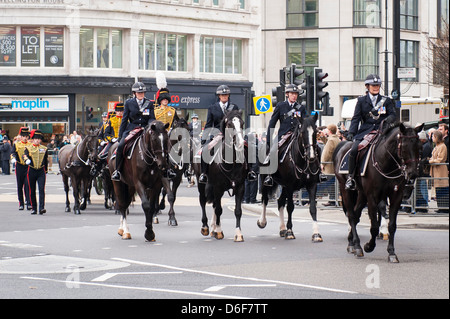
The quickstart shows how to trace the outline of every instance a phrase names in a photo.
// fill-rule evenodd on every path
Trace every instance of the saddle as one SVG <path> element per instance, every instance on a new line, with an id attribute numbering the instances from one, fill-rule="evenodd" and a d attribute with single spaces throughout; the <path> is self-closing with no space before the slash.
<path id="1" fill-rule="evenodd" d="M 145 128 L 139 127 L 131 131 L 125 139 L 125 143 L 123 151 L 123 155 L 125 156 L 129 156 L 132 154 L 139 137 L 143 134 Z M 115 157 L 117 150 L 118 149 L 114 150 L 113 158 Z"/>
<path id="2" fill-rule="evenodd" d="M 356 164 L 359 168 L 360 176 L 364 176 L 367 168 L 369 156 L 373 150 L 373 146 L 377 143 L 381 131 L 375 130 L 367 134 L 358 146 L 358 152 L 356 160 Z M 349 156 L 351 149 L 349 149 L 344 156 L 341 161 L 339 167 L 339 174 L 349 174 Z"/>

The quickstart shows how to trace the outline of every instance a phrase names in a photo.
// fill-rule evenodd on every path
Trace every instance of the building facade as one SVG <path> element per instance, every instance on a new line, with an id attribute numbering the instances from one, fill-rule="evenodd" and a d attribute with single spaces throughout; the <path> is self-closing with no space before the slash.
<path id="1" fill-rule="evenodd" d="M 103 112 L 107 112 L 115 102 L 125 100 L 130 96 L 132 83 L 143 81 L 148 88 L 147 97 L 153 99 L 157 91 L 155 73 L 160 70 L 165 73 L 173 104 L 182 116 L 196 112 L 204 122 L 208 106 L 215 101 L 215 89 L 222 84 L 230 85 L 233 102 L 244 108 L 246 102 L 244 98 L 254 85 L 262 86 L 261 76 L 260 31 L 261 9 L 259 0 L 118 0 L 114 1 L 72 0 L 0 0 L 1 21 L 0 28 L 0 129 L 9 131 L 10 136 L 17 134 L 20 126 L 25 125 L 43 130 L 45 134 L 68 134 L 83 127 L 98 126 Z M 93 107 L 94 118 L 86 120 L 85 107 Z"/>
<path id="2" fill-rule="evenodd" d="M 340 120 L 341 110 L 344 101 L 365 94 L 364 80 L 368 74 L 375 73 L 380 75 L 383 80 L 382 94 L 391 95 L 393 75 L 393 34 L 392 30 L 393 20 L 393 1 L 381 0 L 287 0 L 285 1 L 264 1 L 264 13 L 262 25 L 263 36 L 265 76 L 265 90 L 268 92 L 279 84 L 279 69 L 294 62 L 299 67 L 305 69 L 308 75 L 313 74 L 314 67 L 321 68 L 330 75 L 325 79 L 330 85 L 324 90 L 330 92 L 330 103 L 334 110 L 334 117 L 323 117 L 323 124 L 336 123 Z M 442 19 L 449 20 L 449 0 L 399 0 L 401 8 L 400 19 L 401 36 L 400 53 L 400 67 L 407 71 L 405 78 L 401 80 L 401 97 L 443 97 L 443 87 L 433 85 L 433 77 L 428 65 L 433 52 L 428 48 L 428 37 L 435 38 L 442 26 Z M 385 50 L 388 50 L 388 67 L 389 79 L 387 92 L 385 77 Z"/>

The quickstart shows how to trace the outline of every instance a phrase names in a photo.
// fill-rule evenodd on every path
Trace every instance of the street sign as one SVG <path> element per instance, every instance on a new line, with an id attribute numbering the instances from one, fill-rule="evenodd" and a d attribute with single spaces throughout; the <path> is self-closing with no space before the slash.
<path id="1" fill-rule="evenodd" d="M 271 95 L 264 95 L 266 96 L 255 97 L 253 98 L 255 109 L 255 113 L 256 115 L 268 113 L 273 112 L 272 98 Z"/>

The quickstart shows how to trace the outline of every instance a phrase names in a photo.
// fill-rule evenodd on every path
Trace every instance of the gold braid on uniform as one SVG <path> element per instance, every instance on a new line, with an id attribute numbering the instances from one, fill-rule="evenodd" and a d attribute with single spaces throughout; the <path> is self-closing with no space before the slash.
<path id="1" fill-rule="evenodd" d="M 34 146 L 28 147 L 29 157 L 32 161 L 32 165 L 31 167 L 37 170 L 40 169 L 44 167 L 44 163 L 43 163 L 47 149 L 48 148 L 42 145 L 37 146 L 33 145 Z"/>
<path id="2" fill-rule="evenodd" d="M 165 124 L 169 123 L 169 127 L 168 127 L 167 131 L 169 131 L 172 125 L 176 112 L 175 108 L 171 107 L 161 108 L 163 107 L 158 107 L 154 109 L 156 121 L 157 120 L 162 122 Z"/>

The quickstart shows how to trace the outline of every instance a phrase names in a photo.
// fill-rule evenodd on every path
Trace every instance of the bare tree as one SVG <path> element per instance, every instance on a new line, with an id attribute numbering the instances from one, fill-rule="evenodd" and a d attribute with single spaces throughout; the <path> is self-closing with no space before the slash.
<path id="1" fill-rule="evenodd" d="M 436 85 L 444 86 L 444 94 L 448 94 L 449 90 L 449 25 L 448 21 L 442 20 L 442 27 L 436 38 L 428 38 L 428 47 L 432 54 L 432 58 L 429 58 L 428 67 L 430 72 L 428 73 L 432 75 L 432 83 Z"/>

